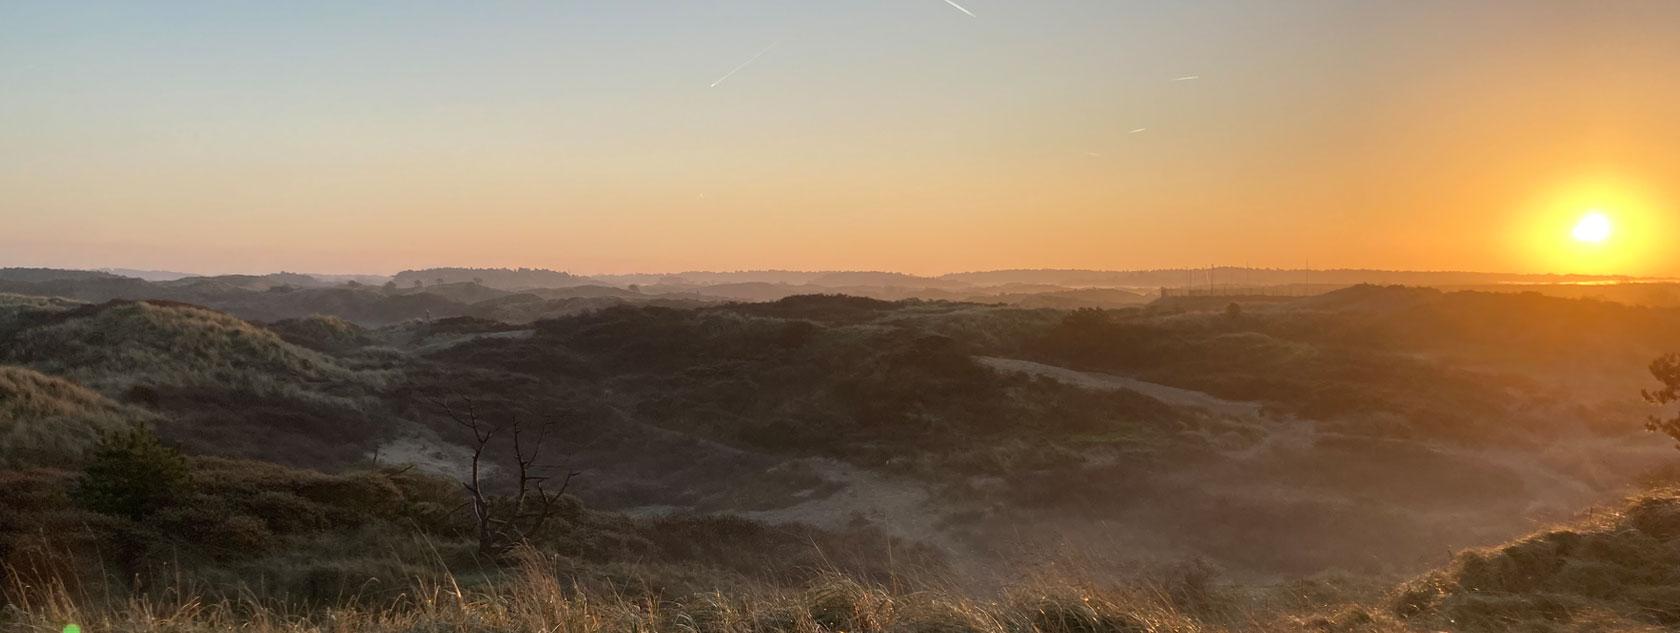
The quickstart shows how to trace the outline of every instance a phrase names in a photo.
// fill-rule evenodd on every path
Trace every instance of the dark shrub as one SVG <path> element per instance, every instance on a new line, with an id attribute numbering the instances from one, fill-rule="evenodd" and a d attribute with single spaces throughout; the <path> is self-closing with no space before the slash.
<path id="1" fill-rule="evenodd" d="M 179 502 L 188 487 L 189 471 L 187 460 L 175 450 L 162 444 L 148 428 L 137 425 L 127 430 L 108 434 L 101 441 L 75 489 L 74 497 L 83 506 L 96 512 L 138 520 Z"/>

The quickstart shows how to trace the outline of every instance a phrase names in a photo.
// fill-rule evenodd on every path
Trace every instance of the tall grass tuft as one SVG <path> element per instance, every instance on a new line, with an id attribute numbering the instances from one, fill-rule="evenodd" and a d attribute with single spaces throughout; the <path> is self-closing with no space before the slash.
<path id="1" fill-rule="evenodd" d="M 1190 633 L 1229 630 L 1179 611 L 1155 592 L 1144 589 L 1103 591 L 1068 583 L 1017 588 L 994 600 L 941 591 L 905 591 L 836 575 L 821 577 L 803 588 L 772 588 L 728 594 L 708 591 L 680 598 L 585 587 L 569 580 L 546 555 L 529 549 L 516 552 L 514 565 L 492 581 L 471 586 L 451 576 L 417 578 L 409 589 L 377 603 L 348 601 L 338 605 L 303 607 L 248 591 L 215 600 L 187 585 L 109 595 L 12 568 L 6 571 L 6 606 L 0 628 L 21 633 L 57 633 L 73 622 L 87 632 L 190 633 L 237 630 L 252 633 L 428 633 L 542 631 L 585 633 Z"/>

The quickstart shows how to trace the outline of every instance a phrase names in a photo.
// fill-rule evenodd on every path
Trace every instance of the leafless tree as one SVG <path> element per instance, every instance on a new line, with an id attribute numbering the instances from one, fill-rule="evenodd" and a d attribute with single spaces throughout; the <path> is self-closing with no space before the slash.
<path id="1" fill-rule="evenodd" d="M 539 464 L 541 450 L 551 425 L 538 425 L 534 431 L 527 428 L 517 416 L 510 415 L 504 423 L 490 423 L 479 416 L 475 402 L 469 397 L 457 397 L 462 405 L 458 407 L 443 399 L 433 399 L 433 403 L 455 423 L 470 432 L 473 439 L 469 473 L 467 479 L 461 482 L 469 497 L 468 502 L 472 510 L 480 554 L 498 555 L 535 535 L 555 513 L 561 499 L 579 472 L 568 471 L 554 492 L 543 487 L 552 478 L 542 473 L 546 467 Z M 517 479 L 513 496 L 499 498 L 487 493 L 483 479 L 486 452 L 493 440 L 504 433 L 510 436 Z"/>

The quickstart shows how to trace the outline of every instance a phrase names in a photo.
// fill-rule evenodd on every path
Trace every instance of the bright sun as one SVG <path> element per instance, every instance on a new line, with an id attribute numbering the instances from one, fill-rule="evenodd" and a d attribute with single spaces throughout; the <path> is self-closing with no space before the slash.
<path id="1" fill-rule="evenodd" d="M 1612 221 L 1604 212 L 1594 210 L 1588 213 L 1582 217 L 1573 229 L 1573 236 L 1577 241 L 1592 244 L 1601 244 L 1608 240 L 1614 232 L 1614 227 Z"/>

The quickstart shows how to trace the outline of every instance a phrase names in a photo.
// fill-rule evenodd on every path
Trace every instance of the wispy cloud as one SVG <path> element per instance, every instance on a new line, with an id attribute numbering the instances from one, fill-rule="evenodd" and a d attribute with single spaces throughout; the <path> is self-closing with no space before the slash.
<path id="1" fill-rule="evenodd" d="M 1136 128 L 1129 131 L 1128 134 L 1137 134 L 1145 132 L 1149 129 L 1145 127 L 1139 127 L 1141 128 Z"/>
<path id="2" fill-rule="evenodd" d="M 1199 80 L 1201 77 L 1198 75 L 1185 75 L 1174 78 L 1170 81 L 1175 82 L 1179 82 Z"/>

